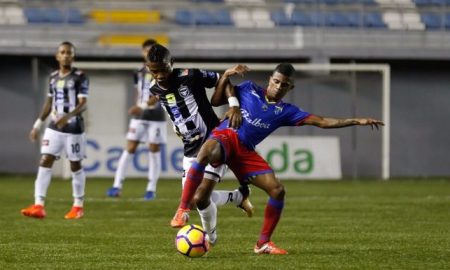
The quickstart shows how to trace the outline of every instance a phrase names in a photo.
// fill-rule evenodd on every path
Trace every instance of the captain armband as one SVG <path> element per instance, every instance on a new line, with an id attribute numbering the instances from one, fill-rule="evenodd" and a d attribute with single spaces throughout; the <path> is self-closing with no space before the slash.
<path id="1" fill-rule="evenodd" d="M 232 96 L 228 98 L 229 107 L 239 107 L 240 105 L 238 99 L 234 96 Z"/>
<path id="2" fill-rule="evenodd" d="M 33 125 L 33 126 L 34 129 L 38 129 L 38 131 L 41 127 L 43 123 L 43 121 L 39 118 L 38 118 Z"/>

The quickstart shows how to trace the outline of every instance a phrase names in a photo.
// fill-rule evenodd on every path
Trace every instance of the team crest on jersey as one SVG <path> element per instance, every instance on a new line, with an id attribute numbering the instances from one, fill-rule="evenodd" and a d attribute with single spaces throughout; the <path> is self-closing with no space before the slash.
<path id="1" fill-rule="evenodd" d="M 67 83 L 67 87 L 69 88 L 73 88 L 74 86 L 74 81 L 72 80 L 68 80 Z"/>
<path id="2" fill-rule="evenodd" d="M 181 85 L 181 86 L 178 90 L 181 97 L 186 98 L 190 93 L 190 92 L 187 86 L 183 85 Z"/>
<path id="3" fill-rule="evenodd" d="M 279 106 L 275 106 L 275 110 L 274 111 L 275 115 L 277 115 L 282 112 L 283 108 L 284 107 Z"/>
<path id="4" fill-rule="evenodd" d="M 267 111 L 268 107 L 266 104 L 263 104 L 262 106 L 262 110 L 265 111 Z"/>
<path id="5" fill-rule="evenodd" d="M 185 70 L 180 70 L 179 77 L 186 76 L 189 74 L 189 70 L 187 69 L 183 69 Z"/>
<path id="6" fill-rule="evenodd" d="M 215 72 L 210 71 L 200 70 L 204 78 L 209 78 L 207 77 L 212 78 L 215 76 Z"/>

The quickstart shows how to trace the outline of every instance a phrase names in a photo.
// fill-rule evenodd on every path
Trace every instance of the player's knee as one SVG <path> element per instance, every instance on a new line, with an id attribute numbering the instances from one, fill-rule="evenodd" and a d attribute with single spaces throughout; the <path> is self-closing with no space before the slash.
<path id="1" fill-rule="evenodd" d="M 82 163 L 78 161 L 76 162 L 72 162 L 71 160 L 70 164 L 71 170 L 72 172 L 76 172 L 80 170 L 82 168 L 81 164 Z"/>
<path id="2" fill-rule="evenodd" d="M 271 190 L 270 195 L 271 197 L 279 200 L 284 199 L 285 195 L 285 190 L 283 185 L 281 184 L 279 184 Z"/>
<path id="3" fill-rule="evenodd" d="M 38 164 L 42 167 L 49 168 L 51 168 L 53 164 L 55 158 L 53 156 L 49 155 L 42 155 L 40 160 L 40 164 Z"/>
<path id="4" fill-rule="evenodd" d="M 205 198 L 202 193 L 196 193 L 194 197 L 194 202 L 195 204 L 198 209 L 202 210 L 209 206 L 209 198 Z"/>

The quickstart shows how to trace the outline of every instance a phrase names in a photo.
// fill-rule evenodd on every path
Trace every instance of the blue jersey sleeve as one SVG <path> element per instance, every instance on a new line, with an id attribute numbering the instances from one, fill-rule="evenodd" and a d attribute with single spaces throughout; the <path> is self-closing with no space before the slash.
<path id="1" fill-rule="evenodd" d="M 290 104 L 288 104 L 288 109 L 289 113 L 287 114 L 286 121 L 287 121 L 286 126 L 300 126 L 304 120 L 310 116 L 311 114 L 302 110 L 302 109 L 294 105 Z"/>

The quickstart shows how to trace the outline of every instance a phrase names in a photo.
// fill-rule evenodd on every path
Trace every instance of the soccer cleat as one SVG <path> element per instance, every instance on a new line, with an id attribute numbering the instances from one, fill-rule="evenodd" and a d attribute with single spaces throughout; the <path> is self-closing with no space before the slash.
<path id="1" fill-rule="evenodd" d="M 73 206 L 69 212 L 65 215 L 65 219 L 79 219 L 84 216 L 84 211 L 82 207 Z"/>
<path id="2" fill-rule="evenodd" d="M 206 235 L 206 239 L 209 245 L 209 247 L 212 247 L 216 245 L 217 241 L 217 234 L 215 230 L 211 233 Z"/>
<path id="3" fill-rule="evenodd" d="M 144 196 L 144 200 L 152 200 L 156 198 L 156 193 L 152 191 L 147 191 Z"/>
<path id="4" fill-rule="evenodd" d="M 284 255 L 289 253 L 285 250 L 278 247 L 271 241 L 264 243 L 260 248 L 257 243 L 254 248 L 254 252 L 257 254 L 263 254 L 280 255 Z"/>
<path id="5" fill-rule="evenodd" d="M 172 228 L 180 228 L 184 226 L 185 226 L 189 219 L 189 209 L 178 208 L 178 209 L 170 224 Z"/>
<path id="6" fill-rule="evenodd" d="M 21 210 L 21 213 L 22 215 L 36 218 L 43 218 L 46 216 L 46 212 L 43 205 L 35 204 Z"/>
<path id="7" fill-rule="evenodd" d="M 254 212 L 254 209 L 252 204 L 249 199 L 250 191 L 250 190 L 247 185 L 243 185 L 238 188 L 238 189 L 240 193 L 241 193 L 243 198 L 241 203 L 237 206 L 240 208 L 246 213 L 248 217 L 252 217 Z"/>
<path id="8" fill-rule="evenodd" d="M 107 190 L 107 196 L 112 197 L 120 197 L 121 191 L 121 189 L 120 188 L 112 187 Z"/>

